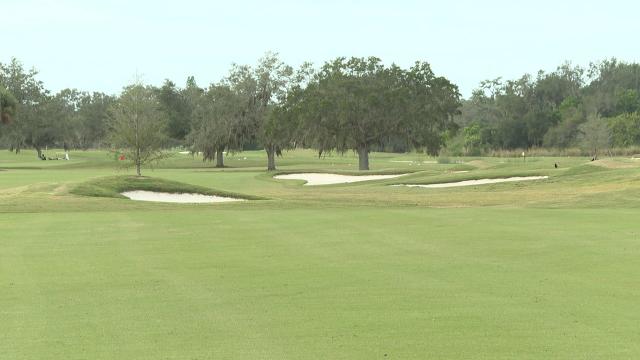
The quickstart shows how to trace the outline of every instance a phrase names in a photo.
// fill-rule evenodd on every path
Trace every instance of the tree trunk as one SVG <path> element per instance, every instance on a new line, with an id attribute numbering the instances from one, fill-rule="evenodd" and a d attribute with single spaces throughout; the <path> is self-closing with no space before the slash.
<path id="1" fill-rule="evenodd" d="M 216 163 L 215 167 L 218 168 L 224 168 L 224 153 L 223 155 L 224 148 L 218 148 L 217 152 L 216 153 Z"/>
<path id="2" fill-rule="evenodd" d="M 40 161 L 42 158 L 42 152 L 41 148 L 37 147 L 36 146 L 37 156 Z M 18 153 L 18 151 L 15 152 Z"/>
<path id="3" fill-rule="evenodd" d="M 266 147 L 265 149 L 267 153 L 268 159 L 268 166 L 267 171 L 274 171 L 276 170 L 275 159 L 275 149 L 272 147 Z"/>
<path id="4" fill-rule="evenodd" d="M 141 152 L 139 134 L 139 120 L 136 112 L 135 119 L 135 123 L 134 121 L 135 127 L 135 159 L 136 170 L 137 176 L 141 176 Z"/>
<path id="5" fill-rule="evenodd" d="M 368 154 L 369 156 L 369 151 L 368 147 L 364 146 L 360 146 L 357 150 L 359 158 L 359 170 L 369 170 L 369 161 Z"/>

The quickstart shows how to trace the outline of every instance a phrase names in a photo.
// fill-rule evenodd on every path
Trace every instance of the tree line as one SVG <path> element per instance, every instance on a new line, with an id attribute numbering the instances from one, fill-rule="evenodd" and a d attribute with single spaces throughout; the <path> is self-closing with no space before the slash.
<path id="1" fill-rule="evenodd" d="M 277 157 L 286 150 L 296 148 L 315 148 L 319 153 L 355 151 L 359 158 L 359 169 L 368 170 L 370 151 L 422 151 L 436 156 L 444 147 L 450 154 L 477 155 L 496 149 L 528 149 L 534 147 L 561 149 L 580 146 L 595 154 L 611 146 L 622 147 L 640 145 L 640 65 L 611 59 L 591 64 L 587 69 L 566 63 L 550 73 L 540 72 L 535 76 L 525 75 L 515 80 L 484 80 L 468 99 L 462 99 L 456 85 L 434 73 L 427 62 L 418 62 L 407 68 L 384 64 L 379 58 L 337 58 L 317 67 L 307 62 L 296 68 L 285 63 L 274 53 L 267 53 L 253 65 L 233 65 L 221 80 L 202 87 L 190 76 L 182 87 L 168 80 L 158 87 L 135 82 L 116 95 L 67 89 L 52 94 L 37 77 L 37 70 L 26 70 L 16 58 L 0 66 L 0 143 L 12 151 L 34 148 L 40 158 L 45 147 L 72 149 L 109 148 L 119 152 L 139 170 L 143 164 L 164 158 L 169 147 L 183 147 L 220 167 L 224 166 L 224 154 L 263 148 L 267 156 L 267 170 L 275 170 Z"/>
<path id="2" fill-rule="evenodd" d="M 550 73 L 538 72 L 537 76 L 525 75 L 515 80 L 496 79 L 483 81 L 470 98 L 463 101 L 460 115 L 455 120 L 461 129 L 449 142 L 450 151 L 461 154 L 476 155 L 495 149 L 528 149 L 534 147 L 561 149 L 580 147 L 594 155 L 610 147 L 626 147 L 640 145 L 640 65 L 636 63 L 626 63 L 613 58 L 591 64 L 586 68 L 565 63 Z"/>
<path id="3" fill-rule="evenodd" d="M 2 143 L 11 150 L 18 152 L 25 148 L 35 148 L 39 157 L 45 147 L 59 146 L 68 149 L 108 148 L 115 149 L 134 164 L 139 174 L 143 164 L 163 158 L 168 147 L 181 146 L 202 155 L 204 161 L 213 161 L 217 167 L 224 167 L 224 154 L 259 148 L 264 149 L 267 155 L 267 170 L 276 170 L 276 158 L 289 148 L 315 148 L 319 153 L 355 151 L 359 157 L 359 170 L 369 170 L 369 152 L 388 149 L 394 144 L 410 149 L 436 154 L 444 144 L 448 133 L 455 128 L 454 118 L 459 112 L 461 97 L 457 87 L 445 78 L 435 75 L 428 63 L 419 61 L 406 70 L 394 64 L 387 66 L 378 58 L 337 58 L 316 68 L 307 62 L 296 68 L 281 61 L 277 54 L 268 52 L 254 65 L 233 65 L 225 78 L 201 88 L 191 76 L 182 88 L 167 79 L 159 88 L 138 82 L 127 86 L 117 96 L 96 92 L 91 93 L 68 89 L 53 93 L 45 89 L 35 70 L 25 70 L 20 62 L 14 59 L 8 64 L 0 64 L 0 87 L 6 115 L 0 128 Z"/>
<path id="4" fill-rule="evenodd" d="M 20 152 L 23 148 L 32 148 L 36 150 L 39 157 L 46 146 L 59 146 L 66 149 L 73 148 L 85 149 L 102 146 L 107 136 L 108 109 L 116 101 L 116 97 L 97 92 L 93 93 L 82 92 L 71 89 L 64 89 L 55 94 L 46 89 L 43 83 L 37 79 L 37 70 L 25 70 L 22 64 L 15 58 L 6 64 L 0 63 L 0 111 L 2 115 L 2 126 L 0 126 L 0 142 L 12 151 Z"/>

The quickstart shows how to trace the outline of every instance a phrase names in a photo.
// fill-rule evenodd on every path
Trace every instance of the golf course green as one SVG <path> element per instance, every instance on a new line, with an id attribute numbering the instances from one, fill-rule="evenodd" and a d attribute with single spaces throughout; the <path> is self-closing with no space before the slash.
<path id="1" fill-rule="evenodd" d="M 33 151 L 0 154 L 0 359 L 632 359 L 640 357 L 640 211 L 640 160 L 623 157 L 597 160 L 575 157 L 490 158 L 432 158 L 422 154 L 371 153 L 371 174 L 408 174 L 392 179 L 306 187 L 301 180 L 274 180 L 276 174 L 305 173 L 358 174 L 358 157 L 352 154 L 319 156 L 313 151 L 295 150 L 278 159 L 278 171 L 266 173 L 266 156 L 263 151 L 235 153 L 224 158 L 227 168 L 217 169 L 188 154 L 176 153 L 153 169 L 143 169 L 144 179 L 135 179 L 132 170 L 118 169 L 112 155 L 102 151 L 71 152 L 71 161 L 40 161 Z M 248 200 L 234 203 L 190 204 L 132 201 L 120 195 L 122 191 L 135 189 L 231 196 Z M 541 180 L 431 189 L 389 185 L 426 184 L 527 176 L 549 176 Z"/>

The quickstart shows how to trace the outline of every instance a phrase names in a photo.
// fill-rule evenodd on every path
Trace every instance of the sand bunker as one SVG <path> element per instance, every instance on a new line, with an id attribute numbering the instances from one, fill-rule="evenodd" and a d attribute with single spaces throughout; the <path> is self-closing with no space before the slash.
<path id="1" fill-rule="evenodd" d="M 415 160 L 417 161 L 407 160 L 390 160 L 390 162 L 399 163 L 419 164 L 421 163 L 424 164 L 437 164 L 437 161 L 421 161 Z"/>
<path id="2" fill-rule="evenodd" d="M 146 191 L 129 191 L 121 193 L 121 194 L 129 199 L 141 201 L 165 202 L 172 203 L 210 203 L 229 202 L 244 201 L 244 199 L 198 194 L 188 193 L 169 193 Z"/>
<path id="3" fill-rule="evenodd" d="M 496 183 L 511 182 L 523 181 L 538 180 L 547 179 L 549 176 L 532 176 L 528 177 L 515 177 L 496 179 L 487 179 L 469 180 L 449 183 L 427 184 L 412 184 L 392 185 L 395 186 L 417 187 L 426 188 L 440 188 L 455 187 L 468 186 L 490 184 Z"/>
<path id="4" fill-rule="evenodd" d="M 286 180 L 302 180 L 306 181 L 305 185 L 313 186 L 316 185 L 323 185 L 358 182 L 374 180 L 379 180 L 396 178 L 407 174 L 391 175 L 363 175 L 355 176 L 334 174 L 322 173 L 299 173 L 297 174 L 290 174 L 273 176 L 275 179 Z"/>

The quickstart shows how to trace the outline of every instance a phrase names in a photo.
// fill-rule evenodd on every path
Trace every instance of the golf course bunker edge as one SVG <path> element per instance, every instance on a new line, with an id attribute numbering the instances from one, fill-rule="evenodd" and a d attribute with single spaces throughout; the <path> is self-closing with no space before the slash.
<path id="1" fill-rule="evenodd" d="M 497 183 L 525 181 L 540 180 L 548 179 L 548 176 L 529 176 L 527 177 L 512 177 L 506 178 L 484 179 L 469 180 L 454 182 L 445 183 L 423 184 L 402 184 L 390 185 L 396 187 L 400 186 L 409 187 L 432 188 L 441 188 L 456 187 L 469 186 L 491 184 Z"/>
<path id="2" fill-rule="evenodd" d="M 231 202 L 246 201 L 245 199 L 208 195 L 193 193 L 172 193 L 138 190 L 130 191 L 123 192 L 120 194 L 132 200 L 139 201 L 174 203 L 183 203 L 187 204 L 202 203 L 216 203 Z"/>
<path id="3" fill-rule="evenodd" d="M 408 174 L 380 175 L 345 175 L 326 173 L 293 173 L 295 174 L 274 175 L 274 179 L 283 180 L 303 180 L 307 183 L 303 184 L 306 186 L 327 185 L 359 182 L 376 180 L 380 180 L 396 178 Z"/>

